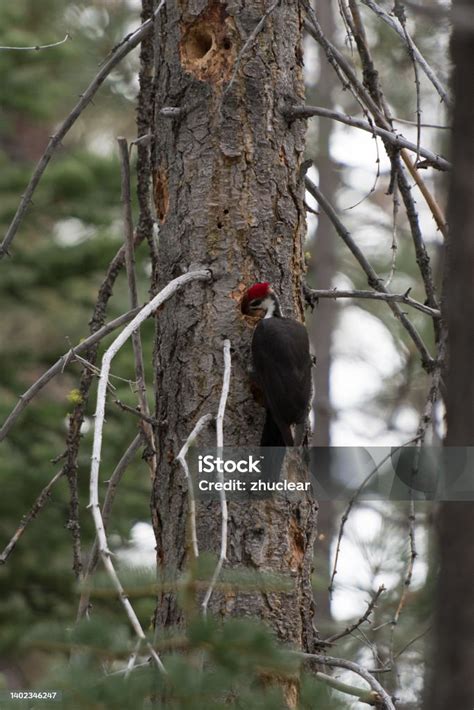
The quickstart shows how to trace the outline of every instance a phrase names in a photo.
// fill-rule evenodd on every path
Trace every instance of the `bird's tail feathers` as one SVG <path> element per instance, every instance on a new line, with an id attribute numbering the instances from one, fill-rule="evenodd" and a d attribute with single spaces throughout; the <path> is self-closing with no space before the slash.
<path id="1" fill-rule="evenodd" d="M 294 444 L 293 436 L 289 426 L 283 423 L 277 424 L 269 410 L 266 410 L 266 416 L 260 444 L 263 447 L 280 447 L 293 446 Z"/>

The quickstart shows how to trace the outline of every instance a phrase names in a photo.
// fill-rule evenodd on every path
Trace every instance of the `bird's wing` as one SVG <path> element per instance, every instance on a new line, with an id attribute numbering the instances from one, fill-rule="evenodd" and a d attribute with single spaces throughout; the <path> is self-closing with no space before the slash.
<path id="1" fill-rule="evenodd" d="M 285 318 L 269 318 L 261 320 L 255 329 L 252 345 L 253 361 L 256 375 L 264 393 L 267 405 L 275 420 L 287 425 L 302 422 L 307 413 L 311 392 L 311 364 L 308 335 L 305 327 L 296 321 Z"/>

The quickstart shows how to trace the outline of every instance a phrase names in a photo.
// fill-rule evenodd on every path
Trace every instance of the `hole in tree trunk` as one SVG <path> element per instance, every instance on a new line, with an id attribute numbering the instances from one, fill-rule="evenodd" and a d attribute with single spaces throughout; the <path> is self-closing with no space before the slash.
<path id="1" fill-rule="evenodd" d="M 190 60 L 199 60 L 206 56 L 211 49 L 213 44 L 213 38 L 212 34 L 204 29 L 200 28 L 191 31 L 186 39 L 185 50 L 187 55 Z"/>

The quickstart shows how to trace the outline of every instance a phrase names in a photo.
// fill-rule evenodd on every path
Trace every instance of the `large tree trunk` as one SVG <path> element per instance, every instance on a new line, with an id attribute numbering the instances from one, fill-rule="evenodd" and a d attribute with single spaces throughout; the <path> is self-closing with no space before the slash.
<path id="1" fill-rule="evenodd" d="M 474 165 L 474 96 L 472 90 L 471 69 L 474 63 L 474 33 L 468 25 L 455 24 L 451 46 L 454 65 L 453 84 L 455 99 L 452 152 L 453 170 L 449 200 L 449 214 L 450 234 L 445 285 L 445 315 L 448 327 L 449 360 L 447 376 L 447 420 L 448 428 L 446 442 L 447 446 L 474 446 L 474 388 L 473 365 L 474 339 L 474 300 L 472 294 L 472 283 L 474 271 L 474 183 L 472 174 Z M 474 708 L 474 505 L 470 503 L 448 503 L 441 504 L 439 516 L 440 577 L 438 586 L 435 631 L 435 655 L 431 686 L 426 707 L 432 710 L 444 710 L 448 708 Z M 466 11 L 472 6 L 468 0 L 454 1 L 453 9 Z"/>
<path id="2" fill-rule="evenodd" d="M 313 411 L 315 424 L 312 442 L 313 446 L 330 446 L 330 429 L 332 417 L 330 387 L 331 351 L 332 338 L 337 318 L 337 304 L 335 299 L 321 299 L 311 318 L 310 328 L 311 342 L 317 365 L 314 372 L 314 382 L 317 395 L 313 403 Z M 321 209 L 318 219 L 316 234 L 311 247 L 311 270 L 309 276 L 312 287 L 319 289 L 332 289 L 337 267 L 337 244 L 332 223 Z M 331 138 L 335 122 L 319 119 L 316 164 L 319 175 L 319 187 L 331 204 L 335 204 L 339 178 L 336 165 L 331 157 L 330 148 Z M 322 106 L 333 107 L 334 70 L 326 60 L 325 52 L 318 44 L 319 66 L 319 76 L 315 100 L 310 99 L 308 103 L 314 103 Z M 318 10 L 318 17 L 327 39 L 333 41 L 335 33 L 334 7 L 329 3 L 322 3 Z"/>
<path id="3" fill-rule="evenodd" d="M 199 416 L 208 412 L 216 413 L 222 382 L 223 366 L 222 339 L 231 339 L 233 372 L 224 428 L 225 446 L 258 445 L 264 414 L 253 401 L 248 384 L 249 347 L 252 331 L 237 308 L 243 289 L 256 280 L 271 280 L 287 315 L 302 319 L 303 311 L 300 291 L 305 227 L 302 184 L 299 173 L 303 152 L 305 126 L 299 121 L 289 125 L 280 112 L 283 97 L 298 103 L 303 97 L 301 42 L 302 19 L 297 1 L 281 2 L 267 17 L 260 33 L 245 51 L 229 91 L 239 52 L 271 2 L 256 0 L 178 0 L 167 2 L 158 19 L 155 49 L 156 82 L 153 169 L 155 207 L 160 220 L 158 287 L 198 264 L 211 267 L 214 279 L 209 285 L 193 284 L 165 306 L 157 320 L 156 362 L 158 473 L 154 482 L 152 508 L 159 568 L 170 571 L 182 569 L 188 558 L 186 526 L 187 495 L 185 482 L 175 457 Z M 230 505 L 228 565 L 290 574 L 292 593 L 213 595 L 211 609 L 223 615 L 253 614 L 267 621 L 281 638 L 303 648 L 313 647 L 312 600 L 310 577 L 316 513 L 315 501 L 309 496 L 296 501 L 270 499 Z M 200 507 L 198 524 L 201 549 L 217 551 L 220 543 L 220 511 L 216 503 Z M 174 594 L 164 594 L 157 604 L 157 625 L 180 624 L 184 618 Z M 183 109 L 178 119 L 164 118 L 160 111 L 167 106 Z M 215 437 L 211 431 L 201 439 L 210 444 Z"/>
<path id="4" fill-rule="evenodd" d="M 311 315 L 309 326 L 312 350 L 316 358 L 316 367 L 314 371 L 314 386 L 316 395 L 313 404 L 314 429 L 311 444 L 315 446 L 330 446 L 332 415 L 330 381 L 332 359 L 331 352 L 332 340 L 337 318 L 337 303 L 335 299 L 322 299 Z M 320 590 L 315 592 L 319 627 L 329 632 L 332 620 L 330 598 L 328 592 L 331 564 L 331 546 L 337 527 L 337 510 L 333 500 L 325 500 L 318 512 L 317 569 Z M 337 267 L 337 242 L 332 224 L 322 209 L 319 216 L 316 234 L 311 245 L 311 270 L 307 277 L 311 286 L 318 289 L 332 289 Z M 314 156 L 319 176 L 319 187 L 331 204 L 335 204 L 339 178 L 336 165 L 331 156 L 330 149 L 331 138 L 334 128 L 334 122 L 321 119 L 318 128 L 317 155 Z M 325 52 L 318 44 L 319 66 L 319 75 L 315 98 L 309 97 L 308 103 L 333 108 L 334 70 L 326 60 Z M 318 9 L 318 17 L 326 37 L 333 42 L 335 34 L 335 7 L 330 3 L 321 3 Z"/>

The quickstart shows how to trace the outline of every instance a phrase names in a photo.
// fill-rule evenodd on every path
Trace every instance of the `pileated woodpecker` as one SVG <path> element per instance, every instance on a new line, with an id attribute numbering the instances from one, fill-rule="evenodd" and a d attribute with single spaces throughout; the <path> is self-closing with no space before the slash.
<path id="1" fill-rule="evenodd" d="M 266 418 L 261 439 L 261 446 L 293 446 L 302 444 L 312 395 L 311 373 L 312 361 L 310 354 L 308 335 L 305 326 L 293 319 L 283 317 L 278 299 L 270 284 L 266 282 L 254 284 L 246 291 L 241 302 L 241 309 L 243 314 L 260 318 L 253 335 L 252 344 L 253 374 L 257 388 L 263 396 L 263 403 L 266 409 Z M 295 436 L 291 430 L 295 424 Z"/>

